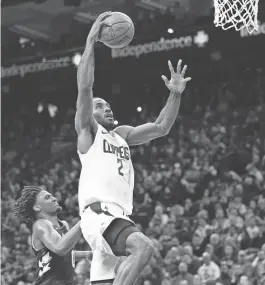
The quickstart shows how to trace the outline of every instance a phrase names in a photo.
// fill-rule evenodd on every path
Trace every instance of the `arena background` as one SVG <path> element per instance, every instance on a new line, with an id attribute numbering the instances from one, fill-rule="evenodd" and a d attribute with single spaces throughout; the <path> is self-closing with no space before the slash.
<path id="1" fill-rule="evenodd" d="M 96 68 L 94 94 L 110 102 L 118 124 L 137 124 L 150 121 L 158 115 L 168 95 L 168 91 L 161 80 L 161 74 L 168 75 L 167 59 L 176 64 L 180 57 L 188 67 L 188 73 L 193 79 L 188 85 L 182 99 L 179 116 L 168 137 L 131 149 L 136 171 L 135 201 L 133 218 L 147 235 L 153 239 L 158 251 L 139 279 L 139 284 L 150 285 L 220 284 L 265 285 L 265 155 L 265 63 L 264 58 L 265 36 L 265 1 L 260 1 L 259 17 L 260 25 L 259 31 L 249 35 L 246 30 L 236 32 L 232 30 L 224 31 L 213 26 L 213 0 L 136 0 L 87 1 L 77 0 L 28 1 L 16 0 L 2 0 L 2 56 L 1 61 L 2 125 L 1 240 L 1 284 L 22 285 L 33 284 L 35 266 L 33 253 L 30 247 L 30 229 L 20 224 L 11 211 L 14 201 L 19 197 L 22 186 L 33 183 L 42 185 L 55 194 L 63 207 L 62 217 L 72 225 L 78 221 L 77 189 L 80 165 L 76 150 L 76 135 L 74 129 L 75 100 L 77 96 L 76 71 L 89 29 L 99 13 L 110 10 L 123 12 L 129 15 L 135 24 L 135 36 L 129 47 L 117 53 L 98 43 L 96 47 Z M 76 265 L 77 285 L 89 284 L 89 262 L 83 260 Z M 208 251 L 217 267 L 216 276 L 209 276 L 203 269 L 204 260 L 201 255 Z M 76 248 L 88 249 L 82 238 Z"/>

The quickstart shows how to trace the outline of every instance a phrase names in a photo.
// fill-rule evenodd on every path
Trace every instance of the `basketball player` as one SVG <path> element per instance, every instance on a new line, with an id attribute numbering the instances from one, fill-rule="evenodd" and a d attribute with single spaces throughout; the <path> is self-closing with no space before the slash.
<path id="1" fill-rule="evenodd" d="M 100 29 L 104 23 L 104 19 L 112 13 L 108 12 L 100 15 L 92 27 L 86 41 L 86 45 L 77 74 L 78 93 L 75 125 L 78 136 L 78 152 L 82 166 L 79 184 L 79 201 L 81 221 L 81 229 L 84 237 L 89 244 L 93 251 L 93 256 L 91 268 L 91 282 L 96 284 L 133 285 L 154 252 L 154 248 L 150 240 L 136 228 L 135 224 L 128 217 L 132 212 L 134 180 L 134 172 L 129 149 L 129 145 L 139 145 L 168 134 L 176 119 L 180 103 L 181 95 L 185 88 L 186 84 L 191 78 L 183 79 L 187 68 L 186 65 L 181 72 L 181 61 L 178 62 L 177 73 L 173 68 L 170 61 L 168 63 L 171 74 L 171 80 L 162 75 L 163 80 L 170 91 L 170 95 L 166 104 L 155 122 L 134 127 L 128 126 L 121 126 L 114 129 L 114 120 L 112 111 L 109 104 L 101 98 L 93 98 L 94 68 L 95 68 L 94 47 Z M 126 256 L 117 268 L 116 264 L 118 256 Z M 102 275 L 107 276 L 109 273 L 109 280 L 103 280 Z"/>
<path id="2" fill-rule="evenodd" d="M 88 251 L 71 251 L 81 236 L 80 223 L 79 221 L 73 228 L 69 230 L 69 224 L 65 221 L 60 221 L 57 215 L 62 209 L 57 202 L 57 200 L 50 193 L 35 186 L 24 187 L 21 196 L 16 203 L 14 208 L 14 212 L 21 222 L 24 222 L 32 228 L 32 247 L 37 258 L 37 271 L 35 285 L 74 285 L 74 267 L 75 261 L 90 257 L 92 253 Z"/>

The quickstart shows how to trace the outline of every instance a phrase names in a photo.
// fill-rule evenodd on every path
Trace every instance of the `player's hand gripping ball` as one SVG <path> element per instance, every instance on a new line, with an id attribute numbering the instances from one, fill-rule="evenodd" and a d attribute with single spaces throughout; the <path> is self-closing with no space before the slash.
<path id="1" fill-rule="evenodd" d="M 119 12 L 112 12 L 111 15 L 104 19 L 104 24 L 101 29 L 99 33 L 98 40 L 99 41 L 103 43 L 107 46 L 111 48 L 122 48 L 126 46 L 130 43 L 133 38 L 135 29 L 132 21 L 129 16 L 123 13 Z"/>

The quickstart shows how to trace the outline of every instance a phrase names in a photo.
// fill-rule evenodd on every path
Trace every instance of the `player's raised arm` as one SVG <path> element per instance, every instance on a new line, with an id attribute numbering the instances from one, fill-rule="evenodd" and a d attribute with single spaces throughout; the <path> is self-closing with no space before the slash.
<path id="1" fill-rule="evenodd" d="M 170 95 L 165 106 L 160 113 L 156 121 L 152 123 L 143 124 L 136 127 L 126 126 L 120 126 L 114 130 L 125 139 L 129 145 L 137 145 L 145 143 L 156 138 L 164 136 L 168 134 L 174 123 L 177 116 L 180 104 L 181 96 L 182 92 L 185 91 L 186 83 L 192 79 L 190 77 L 184 78 L 187 67 L 186 64 L 181 71 L 181 65 L 182 61 L 180 59 L 177 66 L 177 71 L 175 72 L 170 61 L 168 61 L 169 68 L 171 73 L 171 78 L 169 81 L 163 74 L 162 78 L 170 91 Z"/>
<path id="2" fill-rule="evenodd" d="M 81 236 L 80 222 L 79 222 L 71 229 L 64 235 L 62 236 L 55 230 L 53 225 L 51 221 L 43 219 L 41 219 L 36 222 L 35 223 L 33 227 L 33 233 L 48 249 L 52 251 L 56 254 L 62 256 L 66 255 L 69 251 L 71 251 Z"/>
<path id="3" fill-rule="evenodd" d="M 72 253 L 72 257 L 74 262 L 81 261 L 79 260 L 85 259 L 89 259 L 91 258 L 93 254 L 92 251 L 79 251 L 73 250 Z M 69 224 L 65 221 L 62 221 L 63 224 L 69 232 L 70 229 Z"/>
<path id="4" fill-rule="evenodd" d="M 93 94 L 94 74 L 95 62 L 94 49 L 94 45 L 97 39 L 100 29 L 104 23 L 104 19 L 110 15 L 110 12 L 107 12 L 100 15 L 99 16 L 93 25 L 87 38 L 86 43 L 85 50 L 82 56 L 81 61 L 78 67 L 77 75 L 77 79 L 78 95 L 76 106 L 75 127 L 78 134 L 78 148 L 82 151 L 83 149 L 85 153 L 89 147 L 85 144 L 89 143 L 89 134 L 95 132 L 97 128 L 97 124 L 94 118 L 93 113 Z"/>

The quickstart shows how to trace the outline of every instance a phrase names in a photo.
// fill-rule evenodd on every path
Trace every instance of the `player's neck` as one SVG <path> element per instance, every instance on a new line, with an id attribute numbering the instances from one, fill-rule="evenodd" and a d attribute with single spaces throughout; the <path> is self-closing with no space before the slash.
<path id="1" fill-rule="evenodd" d="M 43 214 L 42 217 L 44 219 L 46 219 L 52 222 L 54 226 L 58 227 L 60 226 L 59 222 L 58 217 L 57 215 L 53 216 L 55 215 L 52 216 L 47 214 Z"/>
<path id="2" fill-rule="evenodd" d="M 112 130 L 113 132 L 113 128 L 101 125 L 104 129 L 110 133 Z"/>

